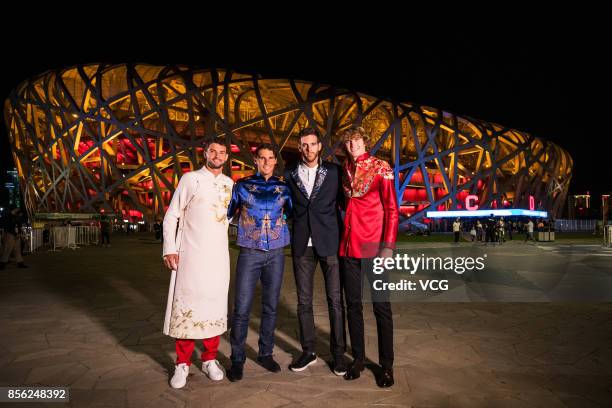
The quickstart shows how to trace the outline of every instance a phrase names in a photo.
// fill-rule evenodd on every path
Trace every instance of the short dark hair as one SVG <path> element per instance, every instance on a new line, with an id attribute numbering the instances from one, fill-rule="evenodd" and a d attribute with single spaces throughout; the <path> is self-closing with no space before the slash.
<path id="1" fill-rule="evenodd" d="M 205 140 L 203 144 L 204 152 L 206 152 L 210 146 L 210 145 L 215 144 L 219 144 L 225 146 L 226 146 L 225 138 L 221 136 L 215 136 L 209 138 Z"/>
<path id="2" fill-rule="evenodd" d="M 258 157 L 261 150 L 269 150 L 273 152 L 274 158 L 277 158 L 277 151 L 275 147 L 270 143 L 263 143 L 259 145 L 258 145 L 255 151 L 255 156 Z"/>
<path id="3" fill-rule="evenodd" d="M 315 135 L 317 138 L 317 142 L 321 143 L 321 137 L 320 133 L 316 128 L 312 127 L 306 127 L 300 131 L 298 138 L 299 140 L 303 137 L 311 135 Z"/>

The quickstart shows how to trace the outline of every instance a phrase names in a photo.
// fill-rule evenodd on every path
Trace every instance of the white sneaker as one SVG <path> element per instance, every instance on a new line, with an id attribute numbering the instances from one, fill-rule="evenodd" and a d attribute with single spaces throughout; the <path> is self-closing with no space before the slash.
<path id="1" fill-rule="evenodd" d="M 174 374 L 170 382 L 171 387 L 177 389 L 183 388 L 186 384 L 189 371 L 189 366 L 185 363 L 181 363 L 176 365 Z"/>
<path id="2" fill-rule="evenodd" d="M 222 368 L 220 364 L 217 360 L 209 360 L 204 362 L 203 361 L 202 370 L 211 380 L 216 381 L 221 381 L 224 377 L 224 373 Z"/>

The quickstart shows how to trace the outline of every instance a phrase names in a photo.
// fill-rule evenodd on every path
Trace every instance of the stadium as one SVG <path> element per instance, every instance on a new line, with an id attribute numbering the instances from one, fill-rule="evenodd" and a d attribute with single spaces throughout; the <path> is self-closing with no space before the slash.
<path id="1" fill-rule="evenodd" d="M 27 210 L 31 216 L 54 213 L 107 213 L 132 222 L 151 222 L 162 217 L 181 175 L 203 166 L 202 144 L 210 136 L 224 136 L 232 153 L 225 172 L 236 179 L 252 173 L 254 168 L 252 151 L 261 142 L 273 143 L 281 153 L 278 172 L 298 158 L 297 135 L 303 127 L 314 126 L 320 130 L 324 147 L 322 158 L 340 163 L 345 159 L 338 133 L 352 124 L 361 124 L 371 135 L 370 152 L 390 162 L 393 167 L 403 226 L 430 222 L 426 211 L 461 211 L 472 208 L 487 209 L 528 209 L 545 211 L 554 218 L 561 215 L 571 179 L 573 162 L 571 156 L 555 143 L 509 127 L 411 102 L 393 101 L 330 85 L 289 78 L 270 78 L 259 75 L 178 65 L 158 66 L 143 64 L 87 64 L 53 70 L 24 81 L 11 92 L 4 105 L 4 116 Z"/>

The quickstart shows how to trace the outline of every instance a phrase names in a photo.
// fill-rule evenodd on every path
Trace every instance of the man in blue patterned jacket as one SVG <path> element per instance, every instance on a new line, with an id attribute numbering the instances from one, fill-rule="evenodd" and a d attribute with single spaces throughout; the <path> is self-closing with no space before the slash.
<path id="1" fill-rule="evenodd" d="M 246 359 L 245 345 L 249 324 L 250 310 L 257 282 L 261 279 L 262 306 L 257 363 L 272 372 L 280 372 L 280 366 L 272 357 L 276 319 L 276 311 L 279 299 L 284 269 L 284 247 L 290 243 L 290 236 L 285 217 L 291 214 L 292 208 L 290 189 L 283 180 L 273 175 L 277 160 L 277 152 L 271 144 L 262 144 L 254 151 L 258 174 L 239 180 L 234 186 L 228 210 L 228 217 L 232 217 L 239 213 L 237 244 L 240 248 L 236 269 L 235 286 L 235 298 L 230 337 L 232 366 L 226 375 L 230 381 L 242 380 L 244 363 Z"/>

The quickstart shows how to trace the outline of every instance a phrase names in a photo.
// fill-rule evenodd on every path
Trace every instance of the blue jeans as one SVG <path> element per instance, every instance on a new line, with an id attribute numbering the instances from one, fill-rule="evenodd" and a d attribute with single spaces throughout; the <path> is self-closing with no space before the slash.
<path id="1" fill-rule="evenodd" d="M 276 322 L 276 314 L 281 288 L 284 269 L 284 255 L 283 248 L 266 251 L 241 247 L 237 262 L 235 284 L 235 299 L 232 317 L 230 340 L 232 350 L 231 357 L 232 362 L 242 364 L 246 361 L 245 345 L 249 324 L 250 311 L 257 282 L 261 280 L 262 305 L 261 320 L 259 336 L 259 356 L 272 356 L 274 344 L 274 333 Z"/>

